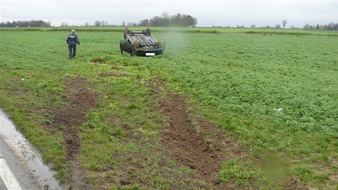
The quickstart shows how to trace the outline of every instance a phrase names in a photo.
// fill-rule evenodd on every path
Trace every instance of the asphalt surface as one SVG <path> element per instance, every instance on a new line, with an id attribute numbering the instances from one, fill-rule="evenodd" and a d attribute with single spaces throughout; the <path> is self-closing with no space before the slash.
<path id="1" fill-rule="evenodd" d="M 7 189 L 6 185 L 5 185 L 3 180 L 2 179 L 1 177 L 0 180 L 0 190 L 4 190 Z"/>
<path id="2" fill-rule="evenodd" d="M 0 190 L 20 190 L 20 188 L 23 190 L 38 190 L 43 188 L 38 185 L 38 184 L 31 173 L 33 171 L 27 171 L 27 169 L 22 163 L 16 156 L 12 150 L 8 147 L 5 141 L 1 138 L 0 139 L 0 164 L 1 162 L 0 175 L 1 179 L 0 184 Z M 5 169 L 6 165 L 8 167 L 9 171 Z M 19 188 L 18 186 L 17 184 L 19 184 Z"/>
<path id="3" fill-rule="evenodd" d="M 47 166 L 42 162 L 41 155 L 17 129 L 14 125 L 8 118 L 4 112 L 0 108 L 0 190 L 61 190 L 65 189 L 60 186 L 58 182 L 54 177 L 54 172 L 50 170 L 48 166 Z"/>

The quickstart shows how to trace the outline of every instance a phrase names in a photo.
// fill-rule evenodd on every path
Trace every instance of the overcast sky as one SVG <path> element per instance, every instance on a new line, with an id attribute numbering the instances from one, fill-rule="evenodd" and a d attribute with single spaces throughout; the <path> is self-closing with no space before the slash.
<path id="1" fill-rule="evenodd" d="M 307 23 L 312 25 L 319 24 L 327 24 L 331 22 L 338 23 L 338 0 L 0 0 L 0 22 L 32 20 L 42 20 L 51 22 L 53 26 L 57 26 L 64 22 L 70 25 L 83 25 L 87 22 L 92 25 L 96 20 L 105 21 L 109 24 L 120 25 L 131 22 L 136 23 L 143 19 L 147 19 L 160 15 L 166 11 L 170 16 L 179 13 L 189 15 L 196 18 L 198 22 L 198 26 L 233 26 L 242 25 L 249 27 L 253 24 L 257 26 L 274 26 L 278 24 L 282 25 L 282 20 L 287 20 L 287 27 L 293 26 L 302 27 Z"/>

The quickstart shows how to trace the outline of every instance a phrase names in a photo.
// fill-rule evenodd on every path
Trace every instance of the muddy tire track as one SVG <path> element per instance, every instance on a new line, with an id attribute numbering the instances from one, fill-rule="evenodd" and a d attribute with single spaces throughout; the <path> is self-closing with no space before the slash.
<path id="1" fill-rule="evenodd" d="M 155 94 L 159 100 L 159 106 L 162 113 L 168 120 L 168 127 L 160 132 L 160 142 L 162 149 L 172 157 L 180 164 L 189 167 L 197 172 L 201 179 L 208 183 L 209 189 L 243 189 L 232 183 L 222 183 L 217 176 L 223 162 L 235 157 L 246 159 L 249 154 L 247 149 L 245 149 L 237 144 L 237 140 L 232 134 L 222 130 L 198 114 L 191 113 L 188 109 L 188 101 L 183 95 L 176 93 L 166 92 L 166 88 L 164 82 L 155 78 L 151 83 L 150 88 L 152 89 L 149 91 Z M 245 189 L 255 189 L 253 188 L 243 187 Z"/>
<path id="2" fill-rule="evenodd" d="M 67 152 L 66 159 L 67 165 L 69 166 L 71 175 L 73 187 L 80 189 L 89 189 L 84 170 L 82 169 L 78 160 L 78 156 L 80 155 L 81 147 L 81 140 L 79 136 L 79 131 L 82 124 L 86 121 L 87 115 L 91 108 L 95 107 L 99 98 L 98 94 L 87 89 L 91 84 L 84 79 L 78 77 L 68 80 L 65 86 L 65 90 L 67 97 L 68 107 L 61 109 L 55 110 L 54 113 L 55 116 L 52 125 L 60 130 L 63 136 Z"/>

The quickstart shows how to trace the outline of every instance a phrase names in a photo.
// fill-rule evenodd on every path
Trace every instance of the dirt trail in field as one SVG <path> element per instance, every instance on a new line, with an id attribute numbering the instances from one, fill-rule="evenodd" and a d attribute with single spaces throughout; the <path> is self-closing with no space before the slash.
<path id="1" fill-rule="evenodd" d="M 285 190 L 309 190 L 309 187 L 304 186 L 300 184 L 300 180 L 294 177 L 291 177 L 287 178 L 284 182 L 283 180 L 282 188 Z"/>
<path id="2" fill-rule="evenodd" d="M 250 190 L 259 188 L 255 186 L 255 179 L 249 179 L 249 185 L 243 186 L 236 185 L 234 180 L 226 183 L 219 181 L 219 177 L 217 175 L 221 168 L 222 163 L 232 158 L 240 159 L 243 161 L 249 160 L 249 150 L 238 145 L 237 140 L 234 135 L 221 129 L 197 114 L 194 114 L 188 107 L 188 101 L 183 95 L 169 92 L 164 92 L 165 86 L 164 82 L 159 79 L 153 79 L 151 87 L 151 92 L 158 95 L 157 96 L 162 114 L 168 118 L 169 125 L 167 129 L 163 130 L 160 134 L 160 140 L 162 148 L 179 163 L 197 171 L 201 179 L 209 184 L 207 189 L 221 190 L 222 189 L 243 189 Z M 291 177 L 282 182 L 281 188 L 287 190 L 307 190 L 309 187 L 302 186 L 297 178 Z"/>
<path id="3" fill-rule="evenodd" d="M 85 88 L 90 85 L 85 79 L 79 78 L 74 78 L 69 80 L 66 84 L 65 91 L 67 95 L 68 107 L 63 109 L 55 110 L 55 117 L 53 122 L 53 126 L 58 127 L 62 133 L 64 138 L 67 151 L 66 160 L 68 165 L 70 169 L 73 186 L 79 189 L 89 189 L 87 184 L 85 175 L 78 161 L 78 157 L 80 153 L 81 141 L 79 137 L 79 129 L 81 125 L 85 122 L 87 115 L 91 108 L 96 106 L 99 96 L 98 94 L 90 91 Z"/>
<path id="4" fill-rule="evenodd" d="M 232 158 L 238 158 L 244 161 L 248 158 L 249 151 L 237 144 L 237 140 L 232 134 L 225 131 L 204 119 L 203 117 L 189 110 L 188 100 L 182 95 L 175 93 L 167 92 L 164 82 L 159 79 L 155 79 L 150 82 L 151 92 L 155 95 L 159 102 L 158 108 L 161 112 L 168 120 L 168 127 L 160 132 L 159 138 L 161 151 L 165 152 L 169 156 L 176 160 L 178 165 L 186 166 L 196 171 L 197 174 L 201 180 L 206 182 L 206 185 L 200 186 L 201 189 L 257 189 L 254 185 L 254 180 L 250 186 L 237 186 L 233 180 L 227 183 L 219 181 L 218 175 L 222 163 Z M 68 108 L 60 109 L 54 111 L 53 127 L 57 127 L 62 132 L 65 144 L 67 150 L 66 161 L 70 169 L 73 188 L 86 190 L 91 188 L 87 181 L 85 171 L 81 167 L 78 160 L 81 149 L 81 140 L 79 136 L 80 126 L 85 122 L 88 112 L 97 105 L 99 95 L 90 90 L 91 83 L 81 78 L 73 78 L 66 81 L 65 86 L 65 92 L 67 96 Z M 127 176 L 122 175 L 131 171 L 129 167 L 134 168 L 134 170 L 142 169 L 142 164 L 129 163 L 126 161 L 127 166 L 126 171 L 121 171 L 117 170 L 121 175 L 116 182 L 122 185 L 132 184 L 139 179 L 135 175 Z M 282 187 L 289 190 L 304 189 L 299 186 L 298 181 L 291 180 Z M 134 135 L 127 135 L 130 137 Z"/>
<path id="5" fill-rule="evenodd" d="M 223 131 L 218 127 L 199 116 L 189 113 L 187 99 L 183 96 L 176 93 L 166 93 L 159 102 L 162 112 L 168 119 L 169 124 L 168 128 L 162 131 L 160 135 L 160 140 L 162 148 L 180 164 L 187 166 L 197 171 L 202 180 L 206 181 L 211 189 L 241 189 L 241 187 L 237 187 L 232 183 L 221 183 L 218 179 L 217 175 L 223 162 L 231 158 L 244 158 L 248 153 L 249 151 L 238 146 L 236 138 L 232 135 Z M 151 91 L 155 93 L 160 93 L 160 89 L 165 88 L 163 83 L 158 79 L 152 81 L 153 86 Z M 243 189 L 252 189 L 247 187 Z"/>

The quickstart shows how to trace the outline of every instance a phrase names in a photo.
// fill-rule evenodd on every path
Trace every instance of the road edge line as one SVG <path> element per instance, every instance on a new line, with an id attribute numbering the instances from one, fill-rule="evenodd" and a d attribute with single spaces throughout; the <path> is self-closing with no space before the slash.
<path id="1" fill-rule="evenodd" d="M 16 178 L 8 166 L 4 157 L 0 155 L 0 176 L 3 180 L 3 181 L 8 189 L 9 190 L 22 190 L 22 188 L 20 184 L 17 180 Z"/>

